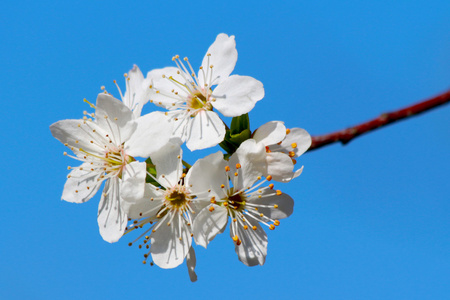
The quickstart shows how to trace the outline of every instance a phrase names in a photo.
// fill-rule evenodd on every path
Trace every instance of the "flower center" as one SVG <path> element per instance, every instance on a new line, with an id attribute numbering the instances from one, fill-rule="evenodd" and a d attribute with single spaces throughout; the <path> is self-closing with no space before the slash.
<path id="1" fill-rule="evenodd" d="M 123 149 L 123 145 L 122 147 L 121 145 L 119 149 L 111 149 L 105 153 L 104 161 L 106 174 L 114 173 L 120 178 L 122 178 L 122 173 L 125 166 L 127 164 L 135 160 L 133 157 L 126 154 Z"/>
<path id="2" fill-rule="evenodd" d="M 176 185 L 170 189 L 165 192 L 164 199 L 165 199 L 164 203 L 167 208 L 171 210 L 176 210 L 185 211 L 192 198 L 187 190 L 185 186 L 180 185 Z"/>
<path id="3" fill-rule="evenodd" d="M 202 109 L 211 111 L 212 110 L 212 106 L 209 100 L 209 95 L 204 96 L 206 95 L 205 94 L 197 90 L 193 91 L 188 97 L 186 101 L 187 109 L 195 112 L 190 116 L 195 116 L 198 112 L 198 110 Z"/>
<path id="4" fill-rule="evenodd" d="M 227 206 L 233 210 L 242 212 L 245 208 L 246 202 L 247 197 L 244 192 L 240 192 L 234 193 L 233 188 L 230 189 L 230 195 L 232 196 L 228 196 L 227 201 Z"/>

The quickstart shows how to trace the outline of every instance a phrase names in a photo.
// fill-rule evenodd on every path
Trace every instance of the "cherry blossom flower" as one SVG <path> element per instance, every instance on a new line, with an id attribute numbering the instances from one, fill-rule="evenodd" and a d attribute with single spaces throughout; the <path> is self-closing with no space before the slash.
<path id="1" fill-rule="evenodd" d="M 150 102 L 170 110 L 169 115 L 178 123 L 175 127 L 175 134 L 181 137 L 190 150 L 202 149 L 214 146 L 221 142 L 224 138 L 225 132 L 225 125 L 213 108 L 228 117 L 235 117 L 249 112 L 264 95 L 264 89 L 261 82 L 249 76 L 230 75 L 234 68 L 237 60 L 237 52 L 234 37 L 219 33 L 214 43 L 209 47 L 197 76 L 187 58 L 181 60 L 177 54 L 173 59 L 177 66 L 154 70 L 148 73 L 147 79 L 151 79 L 153 92 Z"/>
<path id="2" fill-rule="evenodd" d="M 135 239 L 129 246 L 138 241 L 142 241 L 138 248 L 150 249 L 144 255 L 146 264 L 147 259 L 151 254 L 152 262 L 162 268 L 175 268 L 183 262 L 185 257 L 189 258 L 187 264 L 191 280 L 196 281 L 195 269 L 195 254 L 192 248 L 192 224 L 195 212 L 198 211 L 208 203 L 209 199 L 207 190 L 202 190 L 202 184 L 197 184 L 195 174 L 199 172 L 197 163 L 193 165 L 187 174 L 183 173 L 182 152 L 180 147 L 169 143 L 160 151 L 151 155 L 152 162 L 156 167 L 157 175 L 154 179 L 160 184 L 161 188 L 149 183 L 145 184 L 145 190 L 142 197 L 132 192 L 122 194 L 125 201 L 125 205 L 129 218 L 133 220 L 127 229 L 127 233 L 145 226 L 149 225 L 144 232 Z"/>
<path id="3" fill-rule="evenodd" d="M 120 101 L 107 94 L 102 93 L 98 96 L 95 108 L 95 113 L 89 114 L 85 112 L 85 118 L 78 120 L 73 119 L 58 121 L 50 126 L 52 135 L 73 151 L 74 155 L 64 154 L 82 162 L 80 166 L 67 168 L 72 171 L 69 174 L 63 190 L 62 199 L 69 202 L 80 203 L 86 202 L 96 194 L 103 182 L 105 183 L 98 209 L 98 221 L 100 233 L 107 242 L 115 242 L 121 237 L 125 229 L 127 221 L 127 215 L 122 206 L 121 194 L 122 190 L 139 195 L 143 195 L 146 172 L 146 164 L 135 160 L 135 156 L 146 156 L 162 147 L 170 138 L 170 127 L 163 113 L 154 113 L 135 119 L 131 110 Z M 157 127 L 162 124 L 166 124 L 166 129 Z M 127 180 L 127 185 L 122 186 L 122 180 Z"/>
<path id="4" fill-rule="evenodd" d="M 296 158 L 305 152 L 311 146 L 311 137 L 308 132 L 300 128 L 287 129 L 282 121 L 271 121 L 259 127 L 254 133 L 252 138 L 258 143 L 264 145 L 266 150 L 266 167 L 263 171 L 263 175 L 266 176 L 270 174 L 275 181 L 287 182 L 301 174 L 303 167 L 295 171 L 293 166 L 297 163 Z"/>
<path id="5" fill-rule="evenodd" d="M 127 73 L 124 74 L 126 86 L 126 90 L 124 94 L 122 92 L 115 79 L 114 82 L 118 90 L 121 97 L 122 101 L 133 113 L 136 118 L 141 116 L 143 106 L 150 100 L 151 91 L 150 87 L 151 79 L 145 79 L 141 71 L 137 65 L 134 65 L 132 69 Z M 103 85 L 101 89 L 108 93 Z"/>
<path id="6" fill-rule="evenodd" d="M 265 147 L 253 140 L 249 140 L 249 142 L 244 144 L 233 154 L 228 162 L 224 160 L 221 151 L 204 158 L 204 163 L 211 166 L 208 176 L 212 196 L 210 200 L 211 204 L 200 211 L 194 221 L 193 231 L 195 242 L 206 248 L 209 242 L 213 240 L 216 235 L 224 231 L 230 216 L 230 235 L 235 245 L 235 250 L 240 261 L 249 266 L 263 265 L 267 254 L 267 236 L 261 225 L 266 225 L 269 229 L 273 230 L 280 224 L 279 220 L 292 215 L 294 202 L 291 197 L 274 188 L 273 184 L 263 187 L 264 183 L 271 180 L 271 176 L 267 176 L 266 180 L 262 180 L 259 163 L 265 160 Z"/>

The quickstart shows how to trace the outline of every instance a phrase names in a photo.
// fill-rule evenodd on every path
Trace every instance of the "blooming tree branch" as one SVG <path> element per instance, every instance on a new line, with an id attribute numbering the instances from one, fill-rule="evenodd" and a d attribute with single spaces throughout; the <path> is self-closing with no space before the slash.
<path id="1" fill-rule="evenodd" d="M 174 268 L 186 261 L 190 281 L 197 281 L 194 244 L 205 247 L 229 225 L 229 234 L 239 260 L 247 266 L 264 265 L 267 254 L 268 236 L 264 228 L 273 230 L 294 211 L 294 199 L 280 190 L 280 185 L 290 182 L 302 173 L 303 167 L 297 169 L 295 160 L 310 147 L 314 149 L 339 141 L 345 144 L 359 135 L 449 102 L 450 91 L 426 101 L 395 112 L 387 113 L 366 123 L 334 133 L 314 138 L 303 128 L 286 128 L 283 121 L 269 121 L 252 132 L 248 113 L 264 96 L 263 83 L 249 76 L 231 75 L 237 60 L 235 37 L 221 33 L 209 48 L 199 69 L 195 72 L 187 57 L 182 59 L 176 54 L 172 59 L 177 66 L 148 71 L 147 78 L 136 65 L 125 76 L 126 89 L 124 94 L 116 83 L 121 100 L 116 98 L 103 87 L 95 105 L 85 100 L 95 112 L 84 112 L 83 118 L 58 121 L 50 126 L 51 134 L 66 146 L 73 154 L 63 153 L 82 165 L 71 167 L 61 196 L 64 201 L 79 203 L 89 201 L 103 185 L 97 218 L 100 233 L 104 240 L 111 243 L 116 242 L 128 233 L 135 236 L 129 245 L 137 244 L 138 248 L 144 250 L 143 264 L 156 265 L 164 269 Z M 213 147 L 219 144 L 223 150 L 199 159 L 192 165 L 183 160 L 182 143 L 191 151 Z M 142 109 L 148 102 L 167 110 L 152 112 L 142 115 Z M 233 117 L 229 127 L 220 116 Z"/>
<path id="2" fill-rule="evenodd" d="M 422 113 L 450 102 L 450 90 L 432 98 L 396 111 L 381 114 L 380 116 L 376 118 L 352 127 L 341 130 L 331 133 L 312 137 L 312 143 L 308 151 L 315 150 L 324 146 L 338 142 L 342 143 L 344 145 L 348 143 L 355 138 L 359 136 L 393 123 Z"/>

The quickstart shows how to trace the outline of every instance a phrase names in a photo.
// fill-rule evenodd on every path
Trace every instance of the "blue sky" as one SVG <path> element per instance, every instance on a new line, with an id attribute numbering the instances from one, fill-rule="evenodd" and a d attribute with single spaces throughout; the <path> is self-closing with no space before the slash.
<path id="1" fill-rule="evenodd" d="M 70 159 L 61 155 L 65 148 L 50 135 L 49 125 L 58 120 L 79 117 L 86 108 L 83 98 L 94 101 L 102 85 L 114 92 L 113 79 L 122 82 L 122 75 L 136 63 L 144 72 L 171 65 L 171 55 L 189 56 L 191 62 L 198 67 L 208 47 L 221 32 L 236 36 L 239 58 L 234 74 L 253 76 L 264 83 L 266 96 L 250 114 L 252 130 L 270 120 L 284 120 L 288 127 L 303 127 L 313 135 L 326 133 L 365 121 L 383 112 L 394 110 L 445 91 L 450 87 L 450 2 L 446 1 L 230 1 L 161 2 L 153 1 L 112 3 L 96 1 L 57 2 L 51 1 L 19 1 L 4 3 L 0 12 L 0 56 L 4 114 L 0 120 L 3 160 L 0 178 L 3 194 L 0 239 L 0 299 L 118 299 L 124 297 L 138 299 L 213 298 L 346 299 L 441 299 L 450 297 L 450 209 L 448 184 L 450 141 L 450 122 L 448 106 L 361 137 L 346 146 L 334 145 L 304 155 L 298 162 L 306 167 L 301 177 L 281 188 L 295 199 L 295 213 L 274 231 L 269 232 L 269 252 L 265 266 L 248 268 L 238 261 L 228 235 L 219 236 L 206 250 L 196 247 L 198 283 L 190 283 L 184 266 L 169 271 L 142 264 L 142 253 L 135 247 L 128 247 L 126 238 L 113 245 L 104 242 L 98 233 L 96 217 L 98 196 L 82 206 L 60 201 Z M 193 161 L 207 152 L 195 152 L 187 157 Z"/>

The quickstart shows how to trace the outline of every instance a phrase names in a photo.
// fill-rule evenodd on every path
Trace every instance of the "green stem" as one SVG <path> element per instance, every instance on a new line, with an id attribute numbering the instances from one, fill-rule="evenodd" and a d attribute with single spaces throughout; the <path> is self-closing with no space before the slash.
<path id="1" fill-rule="evenodd" d="M 192 167 L 190 164 L 183 160 L 182 159 L 182 163 L 184 167 L 188 170 Z"/>

